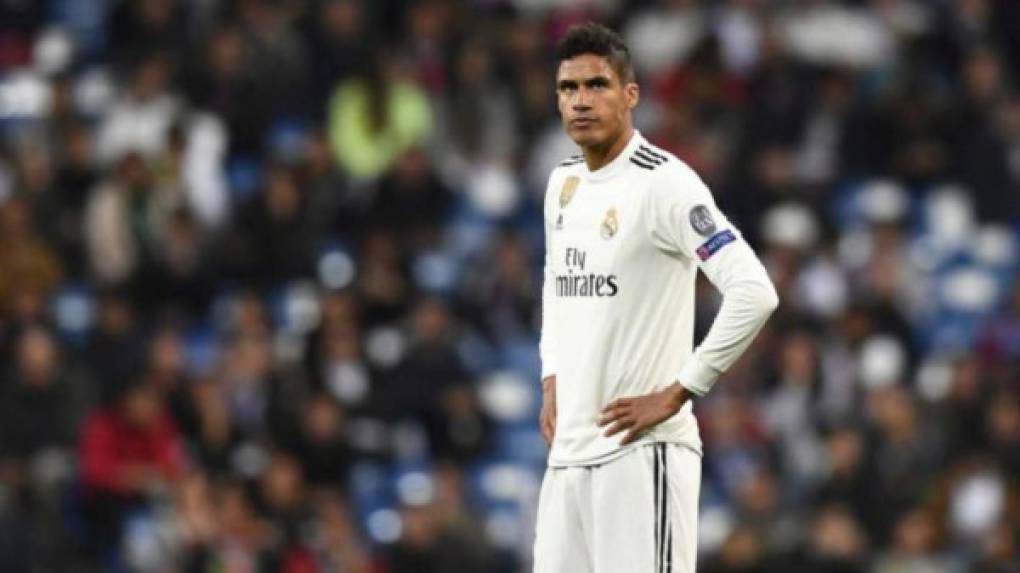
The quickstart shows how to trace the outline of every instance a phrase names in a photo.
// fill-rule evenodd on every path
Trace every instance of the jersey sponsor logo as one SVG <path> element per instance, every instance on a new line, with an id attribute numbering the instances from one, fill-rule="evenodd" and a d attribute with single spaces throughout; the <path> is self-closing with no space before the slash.
<path id="1" fill-rule="evenodd" d="M 570 298 L 577 297 L 613 297 L 617 295 L 619 289 L 617 276 L 613 274 L 608 275 L 591 273 L 585 274 L 575 274 L 571 272 L 566 275 L 557 275 L 556 280 L 556 293 L 558 297 Z"/>
<path id="2" fill-rule="evenodd" d="M 691 209 L 689 216 L 689 220 L 692 227 L 697 233 L 705 237 L 708 237 L 714 234 L 717 228 L 709 210 L 705 205 L 697 205 Z"/>
<path id="3" fill-rule="evenodd" d="M 574 196 L 578 188 L 580 182 L 580 178 L 576 176 L 569 176 L 565 180 L 560 192 L 559 202 L 561 209 L 566 207 L 570 202 Z"/>
<path id="4" fill-rule="evenodd" d="M 617 209 L 612 208 L 607 211 L 605 218 L 600 226 L 600 234 L 603 239 L 608 240 L 612 238 L 618 232 L 619 224 L 617 217 Z"/>
<path id="5" fill-rule="evenodd" d="M 697 249 L 696 252 L 701 261 L 706 261 L 713 255 L 729 243 L 736 241 L 736 237 L 731 230 L 723 230 L 713 236 Z"/>
<path id="6" fill-rule="evenodd" d="M 584 297 L 615 297 L 619 290 L 617 275 L 586 272 L 587 253 L 582 249 L 569 247 L 564 250 L 564 259 L 566 274 L 558 274 L 555 279 L 556 283 L 556 296 L 565 298 Z"/>

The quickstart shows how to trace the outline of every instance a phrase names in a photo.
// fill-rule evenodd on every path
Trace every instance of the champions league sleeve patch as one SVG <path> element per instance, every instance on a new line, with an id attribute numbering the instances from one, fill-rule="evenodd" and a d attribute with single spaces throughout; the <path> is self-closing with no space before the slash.
<path id="1" fill-rule="evenodd" d="M 696 252 L 701 261 L 707 261 L 710 257 L 729 243 L 736 241 L 736 237 L 731 230 L 723 230 L 713 236 L 697 249 Z"/>

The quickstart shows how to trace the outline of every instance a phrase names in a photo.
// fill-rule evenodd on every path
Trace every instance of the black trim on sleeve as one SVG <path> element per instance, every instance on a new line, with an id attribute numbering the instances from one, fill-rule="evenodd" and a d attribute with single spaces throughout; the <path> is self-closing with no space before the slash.
<path id="1" fill-rule="evenodd" d="M 655 157 L 649 152 L 638 149 L 635 153 L 634 157 L 638 158 L 655 165 L 660 165 L 665 161 Z"/>
<path id="2" fill-rule="evenodd" d="M 639 150 L 644 152 L 662 161 L 666 161 L 668 158 L 657 151 L 643 144 L 639 146 Z"/>
<path id="3" fill-rule="evenodd" d="M 630 159 L 630 162 L 644 169 L 650 170 L 654 170 L 655 166 L 644 162 L 632 156 Z"/>

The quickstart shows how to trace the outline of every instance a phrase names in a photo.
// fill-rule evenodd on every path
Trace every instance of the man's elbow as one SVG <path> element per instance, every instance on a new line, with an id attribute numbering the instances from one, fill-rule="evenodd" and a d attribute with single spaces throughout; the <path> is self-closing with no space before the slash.
<path id="1" fill-rule="evenodd" d="M 732 286 L 723 293 L 724 299 L 730 298 L 743 309 L 742 313 L 749 319 L 757 323 L 763 323 L 772 315 L 779 305 L 779 299 L 776 290 L 770 281 L 755 281 L 745 281 Z"/>
<path id="2" fill-rule="evenodd" d="M 777 308 L 779 304 L 779 298 L 776 290 L 771 281 L 765 280 L 744 281 L 739 290 L 740 293 L 739 298 L 744 300 L 750 311 L 754 314 L 763 322 L 770 317 Z"/>

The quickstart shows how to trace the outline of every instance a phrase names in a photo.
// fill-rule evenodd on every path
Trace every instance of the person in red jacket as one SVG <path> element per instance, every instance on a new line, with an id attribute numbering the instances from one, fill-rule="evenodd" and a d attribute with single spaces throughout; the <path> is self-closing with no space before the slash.
<path id="1" fill-rule="evenodd" d="M 146 381 L 139 381 L 123 387 L 112 404 L 93 412 L 84 423 L 79 445 L 81 479 L 84 490 L 87 515 L 95 529 L 96 539 L 101 549 L 109 549 L 119 541 L 122 520 L 128 512 L 145 508 L 157 496 L 168 491 L 184 475 L 186 468 L 185 445 L 177 428 L 167 411 L 162 397 L 156 388 Z"/>

